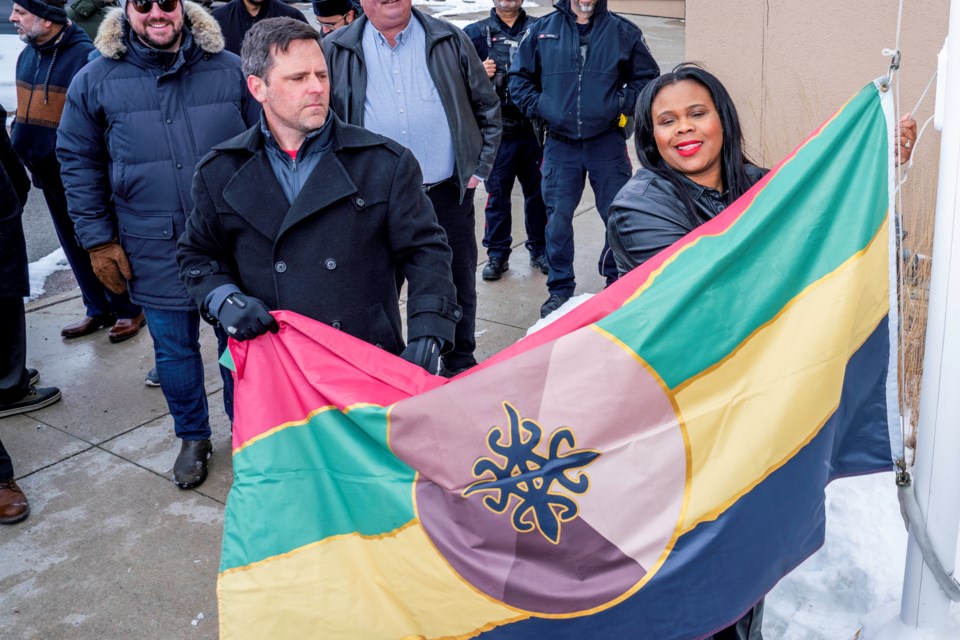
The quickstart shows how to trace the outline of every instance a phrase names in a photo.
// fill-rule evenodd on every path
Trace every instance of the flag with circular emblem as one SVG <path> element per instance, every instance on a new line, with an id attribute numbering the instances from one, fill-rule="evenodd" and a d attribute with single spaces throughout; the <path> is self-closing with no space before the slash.
<path id="1" fill-rule="evenodd" d="M 872 84 L 855 96 L 749 192 L 720 215 L 560 320 L 448 382 L 332 328 L 289 312 L 275 312 L 281 332 L 229 347 L 237 371 L 234 476 L 227 506 L 219 583 L 221 638 L 388 640 L 411 638 L 689 639 L 703 637 L 739 619 L 784 575 L 823 544 L 823 488 L 836 477 L 888 470 L 900 446 L 894 349 L 897 324 L 894 287 L 888 100 Z"/>

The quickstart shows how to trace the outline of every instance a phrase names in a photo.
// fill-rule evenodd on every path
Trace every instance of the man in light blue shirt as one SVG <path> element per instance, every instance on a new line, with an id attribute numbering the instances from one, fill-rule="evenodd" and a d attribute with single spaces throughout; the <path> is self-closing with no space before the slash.
<path id="1" fill-rule="evenodd" d="M 411 0 L 362 0 L 364 16 L 327 36 L 323 43 L 332 82 L 331 108 L 344 120 L 394 139 L 412 151 L 422 169 L 426 191 L 453 252 L 453 277 L 463 315 L 457 326 L 454 347 L 444 355 L 441 374 L 450 377 L 476 365 L 475 348 L 477 250 L 473 201 L 475 187 L 490 174 L 501 133 L 500 103 L 469 39 L 457 27 L 412 9 Z"/>

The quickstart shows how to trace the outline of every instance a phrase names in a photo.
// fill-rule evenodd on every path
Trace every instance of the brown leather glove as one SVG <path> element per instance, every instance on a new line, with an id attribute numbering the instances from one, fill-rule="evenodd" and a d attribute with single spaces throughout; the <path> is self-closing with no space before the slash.
<path id="1" fill-rule="evenodd" d="M 88 250 L 90 256 L 92 268 L 98 279 L 112 292 L 118 294 L 123 293 L 127 288 L 126 281 L 134 278 L 127 256 L 117 240 L 114 240 L 108 243 L 94 247 Z"/>

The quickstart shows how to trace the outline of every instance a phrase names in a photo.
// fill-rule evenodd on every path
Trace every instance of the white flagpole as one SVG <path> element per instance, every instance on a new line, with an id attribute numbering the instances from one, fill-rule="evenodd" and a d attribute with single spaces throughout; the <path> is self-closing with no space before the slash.
<path id="1" fill-rule="evenodd" d="M 916 456 L 913 481 L 917 501 L 926 519 L 926 526 L 932 545 L 948 574 L 954 571 L 960 515 L 960 223 L 960 192 L 957 187 L 960 182 L 960 0 L 951 0 L 946 51 L 946 74 L 940 78 L 938 89 L 944 95 L 937 199 L 936 204 L 932 268 Z M 873 640 L 909 640 L 923 638 L 942 638 L 948 627 L 951 602 L 925 564 L 915 538 L 914 526 L 911 522 L 900 614 L 871 630 L 869 623 L 864 626 L 862 638 Z"/>
<path id="2" fill-rule="evenodd" d="M 954 569 L 960 520 L 960 223 L 960 76 L 960 0 L 951 0 L 947 41 L 940 157 L 934 233 L 933 257 L 918 432 L 918 440 L 914 473 L 914 488 L 918 503 L 927 521 L 927 530 L 934 548 L 948 573 Z M 951 602 L 924 563 L 912 530 L 909 540 L 900 617 L 906 626 L 921 629 L 937 629 L 946 625 Z"/>

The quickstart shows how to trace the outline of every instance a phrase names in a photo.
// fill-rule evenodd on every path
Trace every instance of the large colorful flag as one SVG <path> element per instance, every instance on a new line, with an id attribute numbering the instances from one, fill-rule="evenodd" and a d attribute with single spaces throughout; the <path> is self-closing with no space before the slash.
<path id="1" fill-rule="evenodd" d="M 895 246 L 892 238 L 890 117 L 880 92 L 872 84 L 862 90 L 736 204 L 574 311 L 454 380 L 444 380 L 332 328 L 288 312 L 277 312 L 281 332 L 231 346 L 237 377 L 233 460 L 235 479 L 228 499 L 219 584 L 221 638 L 391 640 L 418 638 L 687 640 L 705 636 L 737 619 L 824 541 L 824 486 L 836 477 L 887 470 L 901 449 L 896 384 Z"/>

